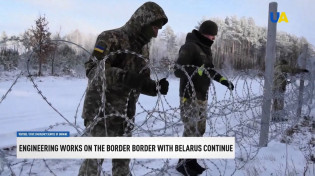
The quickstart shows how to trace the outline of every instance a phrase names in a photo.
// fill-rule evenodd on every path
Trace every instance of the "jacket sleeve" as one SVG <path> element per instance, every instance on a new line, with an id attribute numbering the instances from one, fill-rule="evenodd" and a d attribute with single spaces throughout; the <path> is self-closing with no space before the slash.
<path id="1" fill-rule="evenodd" d="M 220 81 L 226 80 L 228 80 L 219 73 L 215 70 L 213 63 L 211 63 L 211 65 L 209 69 L 206 70 L 209 72 L 209 73 L 212 79 L 220 83 L 222 82 Z"/>
<path id="2" fill-rule="evenodd" d="M 140 93 L 145 95 L 152 96 L 156 96 L 157 94 L 156 86 L 156 82 L 150 78 L 151 72 L 150 74 L 150 69 L 148 68 L 144 70 L 142 74 L 144 74 L 146 75 L 148 79 L 145 80 L 143 86 L 141 87 L 141 91 Z M 143 47 L 142 55 L 146 58 L 149 59 L 149 50 L 147 45 Z"/>
<path id="3" fill-rule="evenodd" d="M 145 80 L 142 86 L 141 91 L 140 93 L 144 95 L 152 96 L 156 96 L 157 94 L 156 86 L 157 86 L 155 81 L 150 78 L 150 69 L 146 69 L 145 73 L 143 74 L 148 74 L 149 76 L 149 78 Z"/>
<path id="4" fill-rule="evenodd" d="M 92 73 L 94 73 L 97 65 L 92 59 L 95 57 L 98 61 L 103 60 L 105 55 L 106 55 L 110 52 L 111 44 L 110 37 L 105 33 L 107 32 L 103 32 L 97 37 L 96 42 L 91 55 L 88 61 L 84 64 L 85 66 L 86 76 L 90 79 L 93 77 Z M 110 62 L 111 64 L 110 60 L 114 60 L 112 58 L 106 60 L 106 68 L 111 65 Z"/>
<path id="5" fill-rule="evenodd" d="M 297 68 L 292 67 L 288 65 L 282 65 L 281 67 L 281 71 L 287 73 L 293 74 L 297 74 L 303 72 L 303 69 Z"/>
<path id="6" fill-rule="evenodd" d="M 103 32 L 98 36 L 93 50 L 92 55 L 89 60 L 85 63 L 86 75 L 89 79 L 92 79 L 96 73 L 95 74 L 97 65 L 92 59 L 92 57 L 94 57 L 99 61 L 103 60 L 105 56 L 109 55 L 111 51 L 112 52 L 115 51 L 117 47 L 116 48 L 118 39 L 113 34 L 105 32 Z M 126 84 L 127 80 L 125 80 L 127 71 L 115 66 L 118 61 L 116 55 L 111 55 L 106 59 L 105 64 L 105 71 L 106 85 L 109 86 L 119 86 L 117 85 L 127 86 Z"/>
<path id="7" fill-rule="evenodd" d="M 194 55 L 194 48 L 193 44 L 187 43 L 189 44 L 184 44 L 180 49 L 178 58 L 175 63 L 176 64 L 180 66 L 185 66 L 184 68 L 186 72 L 187 72 L 190 77 L 192 74 L 196 69 L 196 67 L 187 67 L 187 65 L 192 65 L 192 63 Z M 182 71 L 180 67 L 175 66 L 174 69 L 174 75 L 178 78 L 187 78 L 187 76 L 184 71 Z"/>

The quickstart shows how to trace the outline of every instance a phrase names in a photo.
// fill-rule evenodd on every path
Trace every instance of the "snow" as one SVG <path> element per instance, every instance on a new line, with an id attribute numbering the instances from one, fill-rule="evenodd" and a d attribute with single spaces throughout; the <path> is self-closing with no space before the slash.
<path id="1" fill-rule="evenodd" d="M 258 132 L 249 128 L 243 128 L 238 130 L 247 130 L 236 147 L 236 160 L 210 160 L 206 159 L 198 161 L 200 164 L 208 167 L 208 170 L 203 173 L 203 175 L 230 175 L 235 171 L 234 175 L 285 175 L 286 165 L 288 170 L 297 172 L 297 175 L 302 175 L 306 162 L 304 155 L 295 144 L 304 139 L 311 139 L 313 136 L 304 129 L 305 135 L 294 134 L 290 144 L 281 143 L 281 139 L 277 138 L 269 143 L 268 146 L 259 150 L 254 146 L 258 143 L 259 133 L 259 125 L 253 123 L 249 123 L 258 130 Z M 76 135 L 76 130 L 68 125 L 58 125 L 66 122 L 43 98 L 34 87 L 33 83 L 24 77 L 17 81 L 12 90 L 0 105 L 0 148 L 6 148 L 16 145 L 16 131 L 29 130 L 35 130 L 70 131 L 71 135 Z M 145 130 L 153 131 L 154 135 L 160 134 L 162 136 L 181 136 L 183 129 L 178 113 L 179 99 L 178 88 L 179 80 L 171 78 L 170 80 L 169 94 L 162 98 L 162 102 L 158 97 L 152 97 L 141 95 L 137 107 L 137 111 L 136 124 L 143 130 L 137 130 L 133 136 L 150 136 Z M 81 117 L 83 101 L 79 104 L 87 85 L 87 79 L 82 79 L 59 77 L 43 77 L 41 78 L 36 78 L 35 82 L 42 94 L 53 107 L 72 123 L 75 122 L 76 111 L 78 107 L 76 123 L 82 128 L 84 128 Z M 11 151 L 5 151 L 7 155 L 6 159 L 11 163 L 11 168 L 16 174 L 29 175 L 30 168 L 32 175 L 51 175 L 50 170 L 56 175 L 68 176 L 77 174 L 82 160 L 75 160 L 71 159 L 65 160 L 35 160 L 32 165 L 33 160 L 27 160 L 15 159 L 16 151 L 14 147 Z M 251 105 L 241 106 L 240 100 L 256 97 L 262 94 L 262 84 L 261 80 L 235 80 L 236 84 L 236 91 L 230 92 L 223 86 L 217 83 L 211 89 L 211 93 L 209 96 L 209 105 L 223 106 L 232 102 L 228 108 L 225 108 L 225 114 L 237 110 L 245 109 Z M 237 113 L 219 118 L 215 108 L 211 109 L 213 116 L 207 123 L 207 128 L 205 136 L 214 136 L 225 135 L 227 129 L 234 127 L 238 129 L 239 123 L 249 119 L 253 120 L 255 114 L 259 113 L 260 106 L 252 107 L 252 111 Z M 137 176 L 148 175 L 158 175 L 160 169 L 164 169 L 165 175 L 181 175 L 175 171 L 176 159 L 132 159 L 131 164 L 133 175 Z M 148 118 L 144 110 L 151 110 L 158 104 L 160 111 L 167 110 L 168 114 L 162 114 L 160 118 L 157 114 L 153 114 L 154 117 Z M 0 95 L 4 95 L 13 83 L 12 79 L 6 79 L 1 81 L 0 88 Z M 103 169 L 107 174 L 111 174 L 111 160 L 104 160 Z M 2 175 L 10 175 L 9 169 L 5 166 Z M 176 123 L 175 127 L 164 129 L 169 123 Z M 230 131 L 231 134 L 236 131 Z M 315 173 L 307 173 L 311 175 Z"/>

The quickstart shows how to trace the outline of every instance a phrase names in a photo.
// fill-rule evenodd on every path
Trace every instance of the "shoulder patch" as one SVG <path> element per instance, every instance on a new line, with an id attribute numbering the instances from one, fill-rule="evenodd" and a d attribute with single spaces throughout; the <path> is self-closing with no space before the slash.
<path id="1" fill-rule="evenodd" d="M 100 46 L 95 46 L 94 50 L 99 52 L 102 53 L 104 52 L 105 48 Z"/>

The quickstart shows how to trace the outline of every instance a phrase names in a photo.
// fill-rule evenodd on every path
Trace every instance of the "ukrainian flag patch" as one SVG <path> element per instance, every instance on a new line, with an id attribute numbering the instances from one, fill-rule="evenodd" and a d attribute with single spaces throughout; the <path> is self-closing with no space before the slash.
<path id="1" fill-rule="evenodd" d="M 104 48 L 100 46 L 96 46 L 94 49 L 94 50 L 99 52 L 102 53 L 104 52 L 105 48 Z"/>

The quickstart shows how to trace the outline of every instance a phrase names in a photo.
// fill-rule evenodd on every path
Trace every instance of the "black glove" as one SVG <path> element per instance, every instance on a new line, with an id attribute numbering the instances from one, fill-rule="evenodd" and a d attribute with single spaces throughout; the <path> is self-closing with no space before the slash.
<path id="1" fill-rule="evenodd" d="M 309 73 L 310 72 L 306 69 L 303 69 L 303 72 Z"/>
<path id="2" fill-rule="evenodd" d="M 234 90 L 234 85 L 230 82 L 226 80 L 222 80 L 224 81 L 221 81 L 221 84 L 226 86 L 226 88 L 227 86 L 229 90 Z"/>
<path id="3" fill-rule="evenodd" d="M 160 89 L 160 93 L 164 95 L 166 95 L 168 91 L 169 87 L 169 82 L 165 79 L 167 78 L 162 78 L 164 79 L 159 80 Z"/>
<path id="4" fill-rule="evenodd" d="M 133 71 L 127 71 L 125 74 L 125 78 L 121 78 L 121 79 L 123 83 L 123 85 L 124 85 L 132 89 L 136 89 L 141 88 L 145 81 L 146 81 L 147 77 L 145 75 L 137 73 Z"/>
<path id="5" fill-rule="evenodd" d="M 89 120 L 85 119 L 84 120 L 84 126 L 87 127 Z"/>

